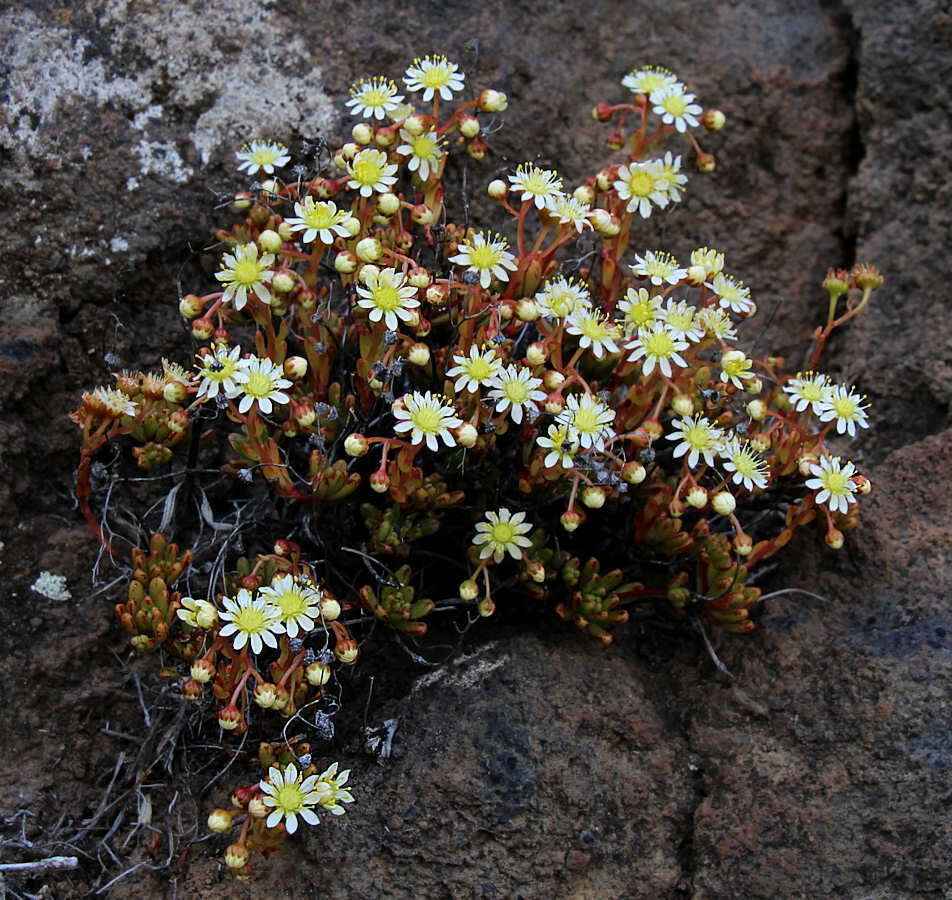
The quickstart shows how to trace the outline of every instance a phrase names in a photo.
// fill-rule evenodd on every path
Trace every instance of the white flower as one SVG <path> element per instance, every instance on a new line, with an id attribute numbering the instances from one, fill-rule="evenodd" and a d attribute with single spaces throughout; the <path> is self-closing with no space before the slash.
<path id="1" fill-rule="evenodd" d="M 227 623 L 220 630 L 221 637 L 231 637 L 234 649 L 240 651 L 249 643 L 252 652 L 256 654 L 261 652 L 264 644 L 274 648 L 278 647 L 276 635 L 284 631 L 280 623 L 280 611 L 260 597 L 255 599 L 247 589 L 240 589 L 236 597 L 223 599 L 224 610 L 219 617 Z"/>
<path id="2" fill-rule="evenodd" d="M 445 372 L 448 378 L 456 378 L 454 388 L 457 392 L 463 390 L 471 392 L 477 391 L 480 386 L 488 385 L 496 375 L 501 365 L 501 361 L 492 347 L 481 350 L 475 344 L 470 347 L 469 355 L 453 355 L 453 361 L 458 364 Z"/>
<path id="3" fill-rule="evenodd" d="M 667 195 L 672 202 L 680 202 L 682 188 L 687 182 L 687 176 L 681 173 L 681 156 L 673 157 L 669 150 L 661 162 L 662 176 L 667 183 Z"/>
<path id="4" fill-rule="evenodd" d="M 706 286 L 712 289 L 719 299 L 719 305 L 723 308 L 728 308 L 735 313 L 746 313 L 753 309 L 753 303 L 750 297 L 749 289 L 740 282 L 720 273 L 715 275 L 712 282 Z"/>
<path id="5" fill-rule="evenodd" d="M 717 307 L 706 307 L 697 312 L 696 321 L 703 327 L 706 334 L 721 340 L 736 340 L 736 332 L 728 314 L 723 310 Z"/>
<path id="6" fill-rule="evenodd" d="M 694 250 L 691 255 L 691 265 L 704 268 L 707 278 L 711 278 L 722 272 L 725 262 L 725 257 L 723 253 L 706 247 L 702 247 Z"/>
<path id="7" fill-rule="evenodd" d="M 542 315 L 548 318 L 564 318 L 576 312 L 581 312 L 591 308 L 591 303 L 589 291 L 583 283 L 573 278 L 565 278 L 561 276 L 547 282 L 540 291 L 536 292 L 534 299 Z"/>
<path id="8" fill-rule="evenodd" d="M 282 404 L 289 404 L 290 397 L 282 390 L 292 386 L 292 382 L 282 377 L 282 370 L 268 358 L 253 357 L 240 360 L 233 380 L 237 382 L 234 392 L 225 391 L 229 399 L 243 394 L 239 404 L 239 412 L 243 414 L 249 411 L 256 401 L 259 409 L 265 415 L 272 413 L 273 403 Z"/>
<path id="9" fill-rule="evenodd" d="M 566 398 L 566 407 L 557 415 L 556 422 L 567 427 L 569 438 L 577 442 L 585 449 L 604 450 L 605 441 L 614 437 L 615 433 L 610 426 L 615 417 L 615 411 L 609 408 L 605 402 L 590 394 L 586 393 L 581 395 L 571 394 Z"/>
<path id="10" fill-rule="evenodd" d="M 588 205 L 569 195 L 559 194 L 549 199 L 547 208 L 550 214 L 558 220 L 560 224 L 573 225 L 579 234 L 586 228 L 592 228 L 592 224 L 589 219 L 590 209 Z"/>
<path id="11" fill-rule="evenodd" d="M 702 107 L 694 103 L 695 95 L 685 92 L 684 86 L 678 83 L 657 89 L 650 94 L 650 101 L 653 105 L 653 111 L 660 116 L 664 124 L 673 124 L 678 132 L 685 132 L 688 126 L 695 127 L 700 123 L 696 117 L 703 112 Z"/>
<path id="12" fill-rule="evenodd" d="M 537 408 L 537 404 L 546 398 L 546 393 L 535 389 L 542 384 L 542 379 L 533 377 L 528 368 L 509 364 L 490 381 L 489 397 L 496 400 L 495 411 L 502 413 L 511 406 L 511 417 L 516 424 L 521 424 L 523 420 L 523 410 L 527 408 Z"/>
<path id="13" fill-rule="evenodd" d="M 579 449 L 579 442 L 571 437 L 568 426 L 564 424 L 550 424 L 548 427 L 547 436 L 538 436 L 537 445 L 549 450 L 543 461 L 544 467 L 551 468 L 560 465 L 566 469 L 572 468 L 574 464 L 574 457 Z"/>
<path id="14" fill-rule="evenodd" d="M 283 773 L 279 767 L 270 766 L 268 779 L 260 782 L 259 787 L 263 794 L 263 803 L 272 809 L 266 820 L 266 826 L 273 829 L 284 818 L 288 834 L 293 834 L 297 829 L 299 816 L 309 825 L 319 825 L 319 818 L 311 808 L 320 803 L 321 795 L 315 790 L 320 776 L 312 775 L 304 780 L 294 763 L 289 763 Z"/>
<path id="15" fill-rule="evenodd" d="M 255 140 L 246 143 L 236 155 L 241 162 L 237 167 L 239 171 L 243 170 L 254 176 L 261 169 L 268 174 L 273 174 L 276 167 L 281 168 L 290 161 L 290 157 L 285 146 L 279 142 L 261 141 Z"/>
<path id="16" fill-rule="evenodd" d="M 345 810 L 341 803 L 353 803 L 354 799 L 349 790 L 343 787 L 349 778 L 350 770 L 345 770 L 338 773 L 338 765 L 335 761 L 319 776 L 313 790 L 318 796 L 318 801 L 322 808 L 334 815 L 343 815 Z"/>
<path id="17" fill-rule="evenodd" d="M 338 209 L 333 201 L 316 201 L 310 196 L 306 196 L 302 202 L 295 203 L 296 217 L 289 217 L 284 221 L 296 232 L 304 232 L 300 239 L 305 243 L 313 242 L 317 236 L 323 244 L 329 245 L 334 244 L 335 236 L 350 237 L 350 232 L 342 223 L 351 216 L 347 209 Z"/>
<path id="18" fill-rule="evenodd" d="M 270 585 L 261 589 L 258 594 L 279 611 L 280 629 L 291 638 L 310 631 L 314 628 L 316 620 L 321 618 L 320 605 L 323 593 L 307 579 L 297 579 L 289 574 L 273 579 Z"/>
<path id="19" fill-rule="evenodd" d="M 271 253 L 258 257 L 258 246 L 252 242 L 237 245 L 231 254 L 224 254 L 222 258 L 222 268 L 215 276 L 225 287 L 222 298 L 223 303 L 233 299 L 235 308 L 240 311 L 246 304 L 249 289 L 263 302 L 270 305 L 272 297 L 266 285 L 272 280 L 273 274 L 268 267 L 274 263 L 275 256 Z"/>
<path id="20" fill-rule="evenodd" d="M 647 289 L 630 287 L 626 293 L 626 297 L 618 303 L 618 308 L 624 316 L 623 323 L 626 330 L 644 327 L 656 321 L 660 321 L 662 299 L 658 297 L 651 297 Z"/>
<path id="21" fill-rule="evenodd" d="M 394 417 L 399 420 L 393 428 L 398 434 L 411 432 L 411 444 L 419 444 L 425 441 L 429 449 L 435 451 L 439 449 L 438 438 L 441 438 L 447 447 L 456 447 L 456 441 L 449 429 L 459 427 L 464 423 L 456 416 L 454 407 L 444 397 L 427 392 L 413 392 L 402 397 L 402 406 L 394 404 L 393 413 Z"/>
<path id="22" fill-rule="evenodd" d="M 221 390 L 225 396 L 236 396 L 238 384 L 245 379 L 239 376 L 239 365 L 240 347 L 236 345 L 229 350 L 226 344 L 212 343 L 211 353 L 198 356 L 197 376 L 201 379 L 197 394 L 198 398 L 215 399 Z"/>
<path id="23" fill-rule="evenodd" d="M 405 129 L 400 129 L 400 136 L 403 143 L 397 147 L 397 152 L 410 158 L 407 167 L 411 172 L 417 172 L 421 181 L 427 181 L 431 173 L 436 171 L 437 165 L 443 154 L 440 138 L 434 131 L 425 131 L 417 135 L 413 134 Z"/>
<path id="24" fill-rule="evenodd" d="M 753 362 L 747 358 L 743 351 L 737 350 L 730 350 L 723 354 L 720 362 L 721 370 L 720 376 L 722 381 L 731 383 L 739 389 L 744 390 L 744 381 L 755 377 L 751 370 Z"/>
<path id="25" fill-rule="evenodd" d="M 385 268 L 366 276 L 364 284 L 357 284 L 356 289 L 359 296 L 358 306 L 370 310 L 369 319 L 373 322 L 384 321 L 385 327 L 391 331 L 396 331 L 399 327 L 398 318 L 406 323 L 415 317 L 411 311 L 421 305 L 416 298 L 417 289 L 406 283 L 405 276 L 393 268 Z"/>
<path id="26" fill-rule="evenodd" d="M 367 148 L 358 152 L 347 166 L 347 170 L 351 177 L 347 184 L 349 188 L 356 190 L 364 197 L 369 197 L 376 191 L 381 193 L 388 192 L 397 179 L 396 174 L 399 167 L 395 164 L 389 164 L 387 155 L 381 151 L 373 148 Z"/>
<path id="27" fill-rule="evenodd" d="M 653 207 L 664 208 L 669 204 L 668 189 L 669 181 L 660 162 L 654 159 L 644 162 L 634 162 L 618 168 L 618 180 L 614 182 L 614 187 L 621 199 L 629 201 L 626 208 L 628 212 L 639 212 L 643 218 L 649 218 Z"/>
<path id="28" fill-rule="evenodd" d="M 362 79 L 350 88 L 351 99 L 344 104 L 351 109 L 352 114 L 381 120 L 396 109 L 404 98 L 397 94 L 398 87 L 391 79 L 377 77 L 368 80 Z"/>
<path id="29" fill-rule="evenodd" d="M 544 170 L 532 164 L 524 163 L 518 167 L 515 174 L 508 176 L 514 191 L 519 192 L 524 202 L 533 202 L 537 209 L 547 208 L 549 200 L 561 194 L 562 182 L 557 172 L 550 170 Z"/>
<path id="30" fill-rule="evenodd" d="M 525 522 L 525 512 L 511 514 L 509 508 L 501 508 L 496 511 L 486 511 L 486 521 L 478 523 L 475 528 L 477 533 L 472 541 L 475 546 L 482 546 L 479 554 L 480 560 L 492 556 L 495 563 L 501 563 L 506 553 L 515 559 L 522 559 L 522 548 L 531 546 L 531 540 L 523 535 L 531 530 L 531 524 Z"/>
<path id="31" fill-rule="evenodd" d="M 686 301 L 677 301 L 673 298 L 669 298 L 664 306 L 659 311 L 659 319 L 664 322 L 668 329 L 677 339 L 692 342 L 698 342 L 704 334 L 703 326 L 697 319 L 697 309 Z"/>
<path id="32" fill-rule="evenodd" d="M 685 278 L 688 270 L 679 267 L 675 258 L 669 253 L 661 251 L 648 251 L 642 256 L 636 255 L 636 264 L 631 267 L 633 273 L 637 276 L 649 278 L 652 284 L 659 286 L 665 283 L 673 285 Z"/>
<path id="33" fill-rule="evenodd" d="M 762 489 L 766 487 L 768 474 L 768 466 L 746 441 L 742 442 L 734 436 L 724 441 L 720 454 L 724 460 L 724 468 L 733 474 L 731 479 L 735 485 L 742 485 L 748 490 L 752 490 L 756 487 Z"/>
<path id="34" fill-rule="evenodd" d="M 809 408 L 818 417 L 824 410 L 824 404 L 831 390 L 829 377 L 824 374 L 810 371 L 806 373 L 800 372 L 783 387 L 783 391 L 789 395 L 791 404 L 796 412 L 802 412 Z"/>
<path id="35" fill-rule="evenodd" d="M 590 349 L 597 359 L 601 359 L 606 352 L 617 353 L 619 349 L 615 341 L 620 338 L 619 329 L 599 310 L 589 308 L 573 312 L 566 319 L 566 329 L 568 333 L 580 336 L 579 346 L 585 349 Z"/>
<path id="36" fill-rule="evenodd" d="M 688 453 L 688 467 L 694 468 L 702 456 L 709 467 L 714 464 L 714 458 L 723 448 L 724 432 L 704 417 L 685 417 L 672 423 L 677 429 L 666 437 L 670 440 L 679 441 L 674 450 L 674 457 L 679 458 Z"/>
<path id="37" fill-rule="evenodd" d="M 621 79 L 621 84 L 633 92 L 648 95 L 662 88 L 677 84 L 677 77 L 667 69 L 653 66 L 646 66 L 639 69 L 634 69 Z"/>
<path id="38" fill-rule="evenodd" d="M 645 376 L 651 375 L 656 365 L 663 375 L 670 378 L 672 374 L 672 363 L 681 368 L 687 367 L 686 361 L 680 356 L 680 352 L 687 349 L 689 345 L 686 341 L 677 340 L 663 322 L 654 322 L 650 326 L 639 328 L 636 337 L 625 344 L 625 348 L 633 351 L 627 359 L 631 362 L 644 358 L 642 370 Z"/>
<path id="39" fill-rule="evenodd" d="M 816 477 L 806 480 L 806 488 L 819 491 L 816 497 L 816 504 L 821 505 L 826 504 L 831 512 L 847 513 L 850 504 L 856 502 L 855 493 L 858 487 L 851 479 L 855 471 L 854 463 L 848 462 L 843 466 L 840 458 L 824 455 L 817 464 L 809 465 L 810 472 Z"/>
<path id="40" fill-rule="evenodd" d="M 214 605 L 206 600 L 193 598 L 187 596 L 181 598 L 181 605 L 177 612 L 177 617 L 193 628 L 211 629 L 218 622 L 218 611 Z"/>
<path id="41" fill-rule="evenodd" d="M 452 100 L 453 93 L 463 90 L 464 73 L 458 71 L 458 66 L 440 54 L 414 60 L 412 65 L 407 70 L 403 80 L 408 90 L 415 92 L 423 91 L 423 102 L 429 102 L 438 91 L 443 100 Z"/>
<path id="42" fill-rule="evenodd" d="M 83 403 L 91 410 L 97 414 L 116 419 L 126 416 L 132 417 L 137 414 L 137 405 L 123 392 L 115 388 L 97 387 L 92 393 L 84 392 L 82 396 Z"/>
<path id="43" fill-rule="evenodd" d="M 846 433 L 851 437 L 855 437 L 857 425 L 862 428 L 868 428 L 869 424 L 866 412 L 868 405 L 864 406 L 863 402 L 866 398 L 853 392 L 853 389 L 842 384 L 830 387 L 826 396 L 819 404 L 818 417 L 822 422 L 836 421 L 836 432 L 840 434 Z"/>
<path id="44" fill-rule="evenodd" d="M 478 275 L 481 287 L 488 290 L 493 276 L 501 281 L 508 282 L 509 274 L 506 270 L 515 271 L 518 267 L 514 256 L 508 250 L 508 244 L 504 238 L 490 233 L 476 233 L 470 243 L 458 243 L 458 253 L 450 258 L 451 262 L 468 267 L 468 271 Z"/>

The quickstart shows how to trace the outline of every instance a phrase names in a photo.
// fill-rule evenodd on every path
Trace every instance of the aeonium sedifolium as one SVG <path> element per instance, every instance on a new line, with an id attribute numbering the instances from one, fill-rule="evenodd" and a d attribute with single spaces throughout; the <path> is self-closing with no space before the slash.
<path id="1" fill-rule="evenodd" d="M 861 311 L 883 279 L 869 265 L 827 274 L 825 317 L 802 372 L 745 350 L 742 324 L 757 312 L 755 298 L 718 248 L 698 247 L 679 256 L 643 242 L 641 224 L 689 198 L 688 167 L 713 172 L 715 157 L 700 147 L 698 132 L 722 129 L 724 114 L 704 107 L 672 72 L 646 65 L 624 76 L 625 100 L 595 107 L 593 117 L 614 127 L 607 141 L 620 158 L 574 186 L 527 145 L 527 160 L 485 186 L 500 215 L 464 226 L 444 201 L 461 153 L 482 160 L 508 101 L 500 91 L 472 92 L 459 66 L 440 55 L 414 60 L 399 83 L 379 73 L 354 84 L 346 108 L 357 124 L 322 172 L 296 167 L 285 145 L 256 137 L 239 151 L 240 170 L 259 178 L 233 201 L 243 220 L 224 232 L 216 289 L 184 296 L 179 306 L 196 342 L 195 361 L 164 362 L 162 373 L 120 372 L 114 386 L 87 393 L 72 418 L 84 428 L 78 492 L 82 511 L 105 544 L 111 545 L 94 509 L 93 459 L 109 441 L 129 445 L 140 468 L 172 477 L 195 494 L 194 546 L 184 554 L 159 535 L 136 559 L 128 598 L 117 614 L 140 651 L 163 645 L 190 667 L 182 694 L 198 701 L 211 689 L 223 730 L 245 733 L 255 716 L 300 719 L 301 710 L 326 710 L 339 666 L 353 664 L 369 620 L 418 638 L 433 614 L 492 613 L 502 586 L 521 590 L 605 643 L 633 611 L 748 632 L 759 590 L 746 585 L 748 571 L 786 544 L 797 527 L 816 520 L 831 547 L 839 547 L 870 484 L 839 452 L 868 424 L 865 399 L 851 385 L 838 383 L 818 366 L 831 332 Z M 333 765 L 319 776 L 302 738 L 261 745 L 261 781 L 235 791 L 235 809 L 215 811 L 214 830 L 243 829 L 227 855 L 232 870 L 246 874 L 249 850 L 267 851 L 288 832 L 351 799 Z M 193 586 L 225 558 L 232 572 L 206 585 L 205 598 L 183 597 L 172 582 L 188 573 Z M 273 516 L 248 520 L 241 513 L 266 488 L 279 499 Z M 234 527 L 255 552 L 232 563 L 224 538 Z M 219 470 L 234 478 L 236 493 L 222 494 Z"/>

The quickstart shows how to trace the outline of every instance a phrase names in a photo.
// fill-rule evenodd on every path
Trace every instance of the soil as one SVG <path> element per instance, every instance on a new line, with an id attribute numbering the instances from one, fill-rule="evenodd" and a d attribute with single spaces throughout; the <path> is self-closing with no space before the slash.
<path id="1" fill-rule="evenodd" d="M 880 0 L 724 2 L 481 3 L 430 0 L 410 6 L 245 0 L 163 3 L 144 0 L 87 0 L 65 5 L 30 0 L 1 9 L 0 178 L 9 201 L 0 208 L 0 611 L 0 700 L 7 712 L 0 738 L 0 863 L 80 852 L 81 867 L 70 873 L 6 877 L 17 896 L 87 897 L 125 872 L 105 893 L 115 897 L 328 897 L 855 898 L 943 897 L 952 881 L 949 824 L 950 522 L 948 418 L 952 359 L 947 311 L 952 258 L 931 236 L 950 233 L 952 12 L 939 0 L 900 4 Z M 78 439 L 66 416 L 84 389 L 108 382 L 111 371 L 189 357 L 192 345 L 177 313 L 178 293 L 208 278 L 213 259 L 200 251 L 228 214 L 215 204 L 243 185 L 233 167 L 234 148 L 250 135 L 274 134 L 304 154 L 347 137 L 342 101 L 357 76 L 400 72 L 414 55 L 435 51 L 459 60 L 473 85 L 506 90 L 511 102 L 488 162 L 467 172 L 479 184 L 527 157 L 556 164 L 570 183 L 609 159 L 588 109 L 620 95 L 619 76 L 641 62 L 667 65 L 728 116 L 728 128 L 709 141 L 719 163 L 712 177 L 693 176 L 689 197 L 672 215 L 651 218 L 643 241 L 681 254 L 705 243 L 723 249 L 758 301 L 756 345 L 796 358 L 823 311 L 819 282 L 827 267 L 873 261 L 888 278 L 866 313 L 833 342 L 831 370 L 869 394 L 874 425 L 849 450 L 875 484 L 858 529 L 836 554 L 814 533 L 801 535 L 762 584 L 770 591 L 752 635 L 722 638 L 716 652 L 736 677 L 725 684 L 698 643 L 632 629 L 606 650 L 544 613 L 528 628 L 483 623 L 460 658 L 430 674 L 408 661 L 369 696 L 365 678 L 349 688 L 368 725 L 396 719 L 392 758 L 380 762 L 361 750 L 356 718 L 320 751 L 351 764 L 358 804 L 261 866 L 253 881 L 235 883 L 220 865 L 223 840 L 206 838 L 203 821 L 211 804 L 226 802 L 227 776 L 202 793 L 215 773 L 215 741 L 153 675 L 149 661 L 131 658 L 111 615 L 117 572 L 101 559 L 72 499 Z M 65 575 L 72 599 L 48 601 L 30 588 L 42 570 Z M 167 734 L 192 735 L 190 756 L 161 743 Z"/>

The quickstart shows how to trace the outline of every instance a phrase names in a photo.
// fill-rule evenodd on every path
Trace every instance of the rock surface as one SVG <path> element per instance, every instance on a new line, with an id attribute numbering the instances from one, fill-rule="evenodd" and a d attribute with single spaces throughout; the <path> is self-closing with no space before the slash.
<path id="1" fill-rule="evenodd" d="M 832 345 L 838 371 L 870 395 L 874 424 L 857 452 L 877 487 L 846 550 L 834 556 L 811 534 L 801 536 L 771 583 L 804 588 L 823 600 L 787 593 L 765 601 L 760 630 L 717 647 L 736 680 L 724 686 L 698 648 L 674 644 L 662 652 L 633 635 L 606 651 L 544 619 L 532 635 L 507 634 L 369 714 L 400 721 L 390 763 L 354 765 L 359 805 L 274 860 L 248 885 L 222 881 L 215 846 L 199 843 L 160 874 L 141 867 L 111 889 L 114 896 L 306 896 L 318 885 L 327 896 L 593 898 L 938 897 L 949 883 L 948 781 L 949 567 L 948 429 L 950 334 L 945 322 L 952 261 L 930 238 L 950 231 L 950 14 L 940 2 L 728 2 L 703 9 L 687 3 L 420 3 L 397 15 L 392 6 L 238 0 L 175 4 L 109 0 L 63 5 L 30 1 L 0 12 L 4 56 L 0 110 L 0 179 L 10 200 L 1 210 L 0 374 L 2 609 L 0 698 L 11 714 L 3 733 L 5 834 L 15 841 L 49 830 L 63 813 L 77 824 L 94 813 L 120 753 L 143 727 L 134 692 L 111 652 L 120 647 L 104 600 L 87 587 L 96 551 L 69 505 L 77 435 L 64 417 L 84 388 L 107 381 L 110 370 L 192 352 L 175 314 L 177 293 L 210 277 L 206 247 L 218 200 L 242 186 L 231 156 L 244 138 L 265 132 L 293 144 L 344 138 L 343 97 L 355 77 L 399 73 L 414 54 L 441 51 L 460 61 L 474 85 L 501 87 L 512 100 L 490 162 L 467 173 L 479 183 L 530 154 L 575 179 L 609 159 L 587 110 L 619 93 L 619 75 L 640 61 L 667 64 L 729 117 L 726 131 L 708 140 L 720 163 L 714 177 L 693 177 L 688 202 L 644 231 L 644 245 L 682 253 L 704 242 L 723 249 L 760 304 L 759 344 L 791 354 L 819 320 L 817 283 L 827 266 L 875 261 L 889 278 L 870 309 Z M 55 604 L 29 590 L 41 570 L 67 574 L 75 601 Z M 91 861 L 75 877 L 56 879 L 57 895 L 85 897 L 100 868 Z M 145 837 L 132 856 L 154 864 Z M 181 814 L 200 816 L 205 799 Z"/>

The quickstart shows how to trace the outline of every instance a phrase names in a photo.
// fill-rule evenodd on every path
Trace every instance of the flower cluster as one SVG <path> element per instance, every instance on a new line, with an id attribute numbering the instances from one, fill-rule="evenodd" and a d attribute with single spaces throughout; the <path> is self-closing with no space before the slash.
<path id="1" fill-rule="evenodd" d="M 688 169 L 710 173 L 716 163 L 695 132 L 719 132 L 724 114 L 701 106 L 673 72 L 645 65 L 625 75 L 626 102 L 596 106 L 593 117 L 613 128 L 606 141 L 620 156 L 573 186 L 556 169 L 529 161 L 485 185 L 494 214 L 478 226 L 455 221 L 446 197 L 455 196 L 460 155 L 479 161 L 491 152 L 485 135 L 509 102 L 499 90 L 474 91 L 456 63 L 437 55 L 414 60 L 400 78 L 378 73 L 355 84 L 343 109 L 355 118 L 350 139 L 315 175 L 282 177 L 292 157 L 283 144 L 255 139 L 238 152 L 241 173 L 270 176 L 234 195 L 241 221 L 216 235 L 225 248 L 213 283 L 179 301 L 197 348 L 193 366 L 165 361 L 161 372 L 117 373 L 115 386 L 87 393 L 72 418 L 84 429 L 77 491 L 82 512 L 105 545 L 111 543 L 97 516 L 93 465 L 108 443 L 129 447 L 138 468 L 180 478 L 187 489 L 142 512 L 174 523 L 177 503 L 195 491 L 194 547 L 184 554 L 163 540 L 135 559 L 128 598 L 116 611 L 139 651 L 165 646 L 189 668 L 182 695 L 199 700 L 210 684 L 221 728 L 234 734 L 251 728 L 250 705 L 285 718 L 324 700 L 335 671 L 381 639 L 370 622 L 419 638 L 431 615 L 492 614 L 498 599 L 522 592 L 607 644 L 629 618 L 665 615 L 692 626 L 749 632 L 760 591 L 745 582 L 750 570 L 786 545 L 797 528 L 816 522 L 830 547 L 840 547 L 870 483 L 839 455 L 841 442 L 869 425 L 865 398 L 817 371 L 831 333 L 861 312 L 883 279 L 870 265 L 829 272 L 823 283 L 827 305 L 804 372 L 787 373 L 782 360 L 743 349 L 744 323 L 758 312 L 753 294 L 719 248 L 699 247 L 682 256 L 644 243 L 643 221 L 687 200 Z M 249 848 L 269 852 L 279 838 L 352 800 L 334 766 L 318 775 L 300 741 L 263 746 L 264 779 L 235 793 L 246 824 L 225 857 L 235 873 L 247 873 Z M 256 552 L 219 577 L 237 536 Z M 180 596 L 173 583 L 184 575 L 206 586 L 206 599 Z M 235 815 L 218 809 L 213 830 L 228 830 Z"/>

